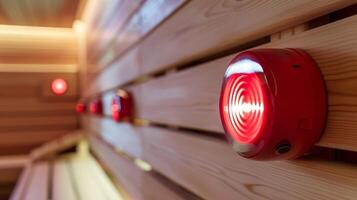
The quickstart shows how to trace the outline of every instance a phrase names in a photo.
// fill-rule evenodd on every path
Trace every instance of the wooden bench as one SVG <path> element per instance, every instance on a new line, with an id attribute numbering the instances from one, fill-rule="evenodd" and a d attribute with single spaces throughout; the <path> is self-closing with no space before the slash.
<path id="1" fill-rule="evenodd" d="M 89 153 L 69 153 L 62 155 L 56 155 L 55 146 L 59 150 L 63 150 L 64 146 L 68 147 L 69 143 L 75 144 L 74 141 L 80 138 L 78 134 L 71 135 L 73 136 L 68 135 L 64 138 L 46 144 L 35 150 L 37 156 L 33 157 L 25 166 L 18 181 L 10 199 L 11 200 L 45 200 L 49 199 L 58 200 L 75 200 L 79 199 L 94 200 L 106 199 L 117 200 L 121 200 L 122 196 L 97 162 Z M 49 154 L 55 155 L 55 157 L 47 158 Z"/>

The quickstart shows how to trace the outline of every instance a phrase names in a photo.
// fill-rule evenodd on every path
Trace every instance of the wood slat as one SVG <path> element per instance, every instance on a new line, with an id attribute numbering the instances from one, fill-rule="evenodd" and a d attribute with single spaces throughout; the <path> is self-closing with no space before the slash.
<path id="1" fill-rule="evenodd" d="M 356 68 L 357 64 L 357 15 L 337 22 L 309 31 L 293 36 L 289 39 L 275 42 L 260 47 L 263 48 L 285 48 L 292 47 L 304 49 L 313 57 L 318 64 L 322 72 L 327 85 L 329 110 L 326 129 L 322 138 L 318 145 L 328 147 L 357 151 L 357 94 L 356 90 L 357 80 Z M 205 63 L 194 68 L 153 80 L 141 85 L 132 88 L 136 103 L 137 117 L 149 120 L 155 122 L 221 133 L 223 133 L 219 117 L 218 104 L 220 90 L 222 78 L 228 64 L 234 55 L 232 55 L 211 62 Z M 344 31 L 348 28 L 349 31 Z"/>
<path id="2" fill-rule="evenodd" d="M 73 64 L 77 63 L 77 47 L 75 35 L 71 29 L 59 28 L 30 27 L 20 26 L 12 26 L 0 25 L 0 57 L 1 63 L 22 64 L 27 63 L 31 64 L 35 63 L 50 64 Z"/>
<path id="3" fill-rule="evenodd" d="M 52 114 L 52 115 L 65 114 L 75 114 L 75 107 L 76 103 L 74 102 L 49 102 L 37 100 L 25 102 L 22 98 L 20 101 L 15 101 L 11 100 L 1 101 L 0 99 L 0 115 L 20 115 L 43 114 L 47 115 Z"/>
<path id="4" fill-rule="evenodd" d="M 29 157 L 26 155 L 17 155 L 15 156 L 0 156 L 0 170 L 5 168 L 21 168 L 25 166 L 29 161 Z"/>
<path id="5" fill-rule="evenodd" d="M 106 49 L 106 48 L 116 35 L 118 32 L 123 30 L 128 21 L 142 4 L 144 0 L 122 0 L 118 1 L 116 5 L 111 5 L 111 8 L 106 9 L 108 14 L 103 17 L 102 23 L 92 28 L 96 30 L 96 37 L 92 39 L 91 46 L 97 46 L 94 48 L 89 51 L 89 55 L 93 55 L 89 59 L 93 61 L 98 58 L 98 54 Z M 94 37 L 91 35 L 90 33 L 90 37 Z M 109 11 L 116 11 L 112 12 Z"/>
<path id="6" fill-rule="evenodd" d="M 49 177 L 50 163 L 48 162 L 38 162 L 40 163 L 33 164 L 33 166 L 31 169 L 30 175 L 30 179 L 27 183 L 27 187 L 23 194 L 24 195 L 23 200 L 35 200 L 33 199 L 40 200 L 47 200 L 49 197 Z"/>
<path id="7" fill-rule="evenodd" d="M 28 130 L 22 130 L 18 131 L 1 131 L 0 136 L 0 146 L 18 146 L 39 145 L 59 137 L 67 133 L 69 131 L 61 130 L 38 130 L 34 131 Z"/>
<path id="8" fill-rule="evenodd" d="M 30 153 L 30 156 L 32 160 L 37 160 L 45 158 L 50 155 L 54 155 L 62 151 L 74 146 L 80 142 L 83 138 L 83 134 L 81 130 L 76 132 L 71 132 L 57 139 L 44 144 L 41 147 L 37 148 Z"/>
<path id="9" fill-rule="evenodd" d="M 77 185 L 80 191 L 81 197 L 84 199 L 91 199 L 97 200 L 102 199 L 122 200 L 123 199 L 108 177 L 103 170 L 99 165 L 94 159 L 93 157 L 90 156 L 86 157 L 76 157 L 71 159 L 71 162 L 74 173 L 80 173 L 77 177 L 77 184 L 81 185 Z M 92 188 L 96 191 L 93 195 L 88 193 L 88 188 Z M 87 198 L 88 195 L 91 197 Z M 76 169 L 73 168 L 76 167 Z"/>
<path id="10" fill-rule="evenodd" d="M 131 46 L 142 38 L 146 35 L 157 26 L 180 6 L 186 1 L 184 0 L 168 0 L 164 1 L 145 1 L 140 8 L 130 20 L 126 26 L 117 34 L 109 40 L 113 45 L 109 46 L 103 51 L 98 54 L 102 56 L 98 64 L 93 66 L 98 67 L 97 71 L 101 69 L 110 61 L 127 50 Z"/>
<path id="11" fill-rule="evenodd" d="M 119 156 L 114 149 L 105 143 L 94 136 L 90 136 L 90 141 L 91 147 L 94 152 L 113 175 L 123 186 L 132 199 L 143 200 L 160 199 L 164 197 L 166 199 L 183 199 L 181 196 L 173 191 L 165 185 L 148 173 L 141 170 L 134 165 L 131 161 L 126 158 Z"/>
<path id="12" fill-rule="evenodd" d="M 305 0 L 288 2 L 286 1 L 269 1 L 263 2 L 259 0 L 249 1 L 235 1 L 197 0 L 188 3 L 139 44 L 118 60 L 113 61 L 107 69 L 92 84 L 87 92 L 86 96 L 98 93 L 103 87 L 107 89 L 111 88 L 126 82 L 140 75 L 156 71 L 171 66 L 188 62 L 230 48 L 285 29 L 291 26 L 300 24 L 316 17 L 352 4 L 357 2 L 353 0 L 331 0 L 327 1 L 323 0 L 313 1 Z M 119 73 L 129 68 L 130 73 Z M 136 74 L 131 75 L 133 69 Z"/>
<path id="13" fill-rule="evenodd" d="M 152 127 L 136 127 L 123 123 L 119 124 L 108 119 L 90 117 L 84 118 L 85 126 L 90 131 L 94 131 L 101 134 L 108 142 L 133 156 L 140 158 L 150 163 L 156 170 L 205 199 L 307 199 L 354 199 L 357 194 L 357 173 L 356 166 L 329 161 L 302 159 L 291 161 L 275 161 L 265 162 L 248 160 L 235 154 L 231 148 L 225 141 L 192 133 Z M 115 155 L 111 156 L 107 153 L 97 154 L 102 159 L 108 157 L 106 163 L 114 165 Z M 98 141 L 94 143 L 93 148 L 104 148 L 104 144 Z M 113 169 L 122 176 L 129 174 L 117 167 Z"/>
<path id="14" fill-rule="evenodd" d="M 73 116 L 69 115 L 70 116 L 41 116 L 27 117 L 19 116 L 10 118 L 4 116 L 0 116 L 0 128 L 5 128 L 2 130 L 4 130 L 10 127 L 16 127 L 19 129 L 22 127 L 43 126 L 57 126 L 55 125 L 62 126 L 72 126 L 72 127 L 77 125 L 77 118 L 74 114 Z"/>
<path id="15" fill-rule="evenodd" d="M 55 200 L 77 200 L 78 198 L 76 193 L 75 188 L 72 182 L 72 176 L 69 170 L 69 166 L 65 160 L 57 160 L 54 164 L 52 183 L 52 199 Z"/>

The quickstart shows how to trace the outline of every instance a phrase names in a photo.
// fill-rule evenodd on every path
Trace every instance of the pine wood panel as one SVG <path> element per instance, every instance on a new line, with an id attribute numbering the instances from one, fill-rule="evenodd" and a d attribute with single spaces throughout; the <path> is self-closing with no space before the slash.
<path id="1" fill-rule="evenodd" d="M 37 148 L 32 151 L 31 151 L 30 155 L 31 159 L 36 160 L 40 160 L 52 155 L 56 155 L 58 153 L 76 145 L 77 144 L 83 139 L 83 135 L 81 131 L 76 131 L 78 132 L 70 132 L 63 136 L 51 141 L 44 144 L 40 147 Z"/>
<path id="2" fill-rule="evenodd" d="M 80 199 L 97 200 L 104 200 L 108 199 L 117 200 L 123 199 L 114 186 L 104 172 L 102 168 L 100 168 L 97 162 L 93 158 L 89 156 L 85 156 L 81 157 L 77 156 L 79 157 L 74 157 L 69 160 L 76 184 L 80 198 Z"/>
<path id="3" fill-rule="evenodd" d="M 40 200 L 47 200 L 49 197 L 49 190 L 48 192 L 49 187 L 49 183 L 50 163 L 48 162 L 40 162 L 32 165 L 30 179 L 27 184 L 27 187 L 23 194 L 24 195 L 23 199 L 26 200 L 35 200 L 33 199 Z"/>
<path id="4" fill-rule="evenodd" d="M 338 163 L 331 161 L 302 159 L 291 161 L 280 161 L 262 162 L 245 159 L 235 154 L 231 148 L 225 141 L 192 133 L 152 127 L 133 127 L 129 124 L 117 123 L 107 119 L 89 117 L 83 119 L 89 131 L 93 131 L 98 133 L 114 146 L 134 156 L 149 162 L 156 170 L 205 199 L 307 199 L 352 199 L 356 198 L 357 176 L 356 166 Z M 118 167 L 113 169 L 121 175 L 129 174 Z M 101 142 L 94 142 L 93 148 L 101 148 Z M 105 163 L 113 165 L 115 155 Z M 109 155 L 109 153 L 98 154 L 101 158 Z"/>
<path id="5" fill-rule="evenodd" d="M 168 0 L 164 1 L 145 1 L 138 11 L 134 14 L 123 30 L 116 34 L 115 37 L 109 38 L 111 42 L 107 48 L 98 53 L 102 56 L 97 65 L 93 65 L 99 68 L 99 70 L 106 66 L 108 62 L 119 56 L 119 55 L 128 50 L 128 48 L 138 41 L 146 35 L 153 29 L 157 26 L 180 6 L 186 1 L 184 0 Z"/>
<path id="6" fill-rule="evenodd" d="M 77 125 L 77 120 L 76 116 L 72 115 L 74 116 L 55 116 L 25 117 L 16 117 L 12 118 L 0 116 L 0 129 L 6 129 L 10 127 L 16 127 L 21 128 L 21 127 L 42 126 L 61 126 L 72 127 Z"/>
<path id="7" fill-rule="evenodd" d="M 27 63 L 31 64 L 35 63 L 44 64 L 73 64 L 77 63 L 77 43 L 75 35 L 71 29 L 61 28 L 30 27 L 20 26 L 8 26 L 4 25 L 0 27 L 0 59 L 2 64 L 6 63 L 15 64 L 23 64 Z"/>
<path id="8" fill-rule="evenodd" d="M 38 0 L 16 1 L 12 1 L 2 0 L 0 3 L 1 20 L 1 24 L 18 25 L 36 26 L 51 27 L 71 27 L 73 22 L 75 19 L 76 13 L 80 0 Z"/>
<path id="9" fill-rule="evenodd" d="M 24 154 L 30 152 L 28 151 L 42 143 L 56 138 L 66 132 L 74 129 L 78 127 L 78 120 L 75 111 L 75 106 L 78 94 L 77 77 L 76 73 L 6 73 L 2 72 L 0 75 L 0 144 L 1 153 L 18 154 Z M 58 97 L 50 91 L 51 81 L 60 77 L 65 79 L 69 86 L 68 91 L 62 96 Z"/>
<path id="10" fill-rule="evenodd" d="M 62 160 L 59 160 L 54 163 L 53 175 L 52 182 L 52 199 L 55 200 L 77 200 L 76 192 L 72 182 L 71 179 L 71 173 L 69 172 L 69 168 L 67 165 L 66 161 Z"/>
<path id="11" fill-rule="evenodd" d="M 21 168 L 25 166 L 29 161 L 29 157 L 26 155 L 18 155 L 16 156 L 0 156 L 0 170 L 8 168 Z"/>
<path id="12" fill-rule="evenodd" d="M 142 0 L 121 0 L 111 4 L 108 2 L 109 7 L 103 8 L 105 14 L 100 17 L 100 21 L 95 24 L 92 28 L 94 30 L 94 34 L 92 33 L 88 34 L 91 47 L 97 47 L 95 48 L 91 48 L 89 52 L 89 59 L 92 61 L 97 61 L 99 57 L 99 53 L 105 50 L 110 44 L 110 43 L 117 34 L 122 31 L 127 24 L 129 20 L 134 14 L 144 1 Z M 89 69 L 94 71 L 97 69 Z"/>
<path id="13" fill-rule="evenodd" d="M 357 151 L 357 103 L 357 96 L 356 89 L 357 79 L 356 68 L 357 64 L 356 60 L 357 52 L 357 16 L 355 16 L 291 37 L 290 39 L 274 42 L 270 44 L 261 46 L 261 48 L 283 48 L 292 47 L 304 49 L 313 57 L 318 64 L 322 72 L 327 85 L 329 110 L 326 129 L 322 138 L 318 145 L 323 146 Z M 136 103 L 137 117 L 156 122 L 222 133 L 223 131 L 219 117 L 218 104 L 221 83 L 224 72 L 229 62 L 234 55 L 203 64 L 194 68 L 153 80 L 132 88 Z M 347 27 L 349 31 L 345 31 Z"/>
<path id="14" fill-rule="evenodd" d="M 148 173 L 141 170 L 137 167 L 131 161 L 126 158 L 119 156 L 113 148 L 99 139 L 92 135 L 89 137 L 90 141 L 91 147 L 94 152 L 113 175 L 123 186 L 132 199 L 143 200 L 159 199 L 163 198 L 168 199 L 185 199 L 170 189 L 165 185 Z"/>
<path id="15" fill-rule="evenodd" d="M 140 75 L 156 71 L 167 67 L 190 62 L 191 61 L 256 39 L 263 36 L 267 36 L 275 32 L 286 29 L 290 26 L 300 24 L 313 18 L 355 3 L 353 0 L 331 0 L 327 1 L 323 0 L 313 1 L 306 0 L 289 2 L 285 1 L 262 1 L 258 0 L 250 1 L 234 1 L 198 0 L 189 2 L 171 17 L 143 41 L 117 60 L 112 60 L 110 65 L 92 84 L 87 92 L 86 96 L 98 93 L 103 88 L 108 89 L 124 83 Z M 119 73 L 129 68 L 129 78 L 126 73 Z M 131 75 L 132 70 L 136 71 L 136 75 Z"/>

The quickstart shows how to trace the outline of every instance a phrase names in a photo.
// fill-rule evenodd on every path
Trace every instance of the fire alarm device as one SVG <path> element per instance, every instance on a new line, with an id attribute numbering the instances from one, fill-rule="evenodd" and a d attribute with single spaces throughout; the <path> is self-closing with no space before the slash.
<path id="1" fill-rule="evenodd" d="M 56 78 L 58 79 L 54 79 L 51 83 L 51 90 L 55 95 L 60 96 L 66 93 L 68 89 L 68 85 L 66 81 L 65 80 L 61 78 Z"/>
<path id="2" fill-rule="evenodd" d="M 103 109 L 102 100 L 100 99 L 96 99 L 92 101 L 89 106 L 89 109 L 92 114 L 101 115 L 102 115 L 103 111 Z"/>
<path id="3" fill-rule="evenodd" d="M 299 49 L 253 49 L 241 53 L 232 60 L 225 73 L 221 91 L 219 106 L 221 121 L 227 137 L 232 144 L 235 151 L 244 157 L 260 160 L 283 159 L 294 159 L 306 153 L 320 138 L 326 121 L 327 101 L 325 85 L 320 71 L 313 59 L 305 52 Z"/>
<path id="4" fill-rule="evenodd" d="M 116 93 L 112 100 L 111 108 L 112 118 L 113 120 L 118 121 L 130 121 L 132 117 L 132 99 L 130 93 L 124 90 L 120 89 L 116 92 Z"/>
<path id="5" fill-rule="evenodd" d="M 80 102 L 79 101 L 76 105 L 76 112 L 79 113 L 84 113 L 86 110 L 86 105 L 84 103 Z"/>

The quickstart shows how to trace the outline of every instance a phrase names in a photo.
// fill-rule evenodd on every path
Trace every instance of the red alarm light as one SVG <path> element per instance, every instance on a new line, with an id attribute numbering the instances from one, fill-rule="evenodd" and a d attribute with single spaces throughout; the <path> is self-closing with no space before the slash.
<path id="1" fill-rule="evenodd" d="M 233 59 L 226 71 L 222 85 L 219 109 L 222 123 L 227 137 L 233 145 L 234 150 L 244 157 L 261 160 L 268 159 L 292 159 L 301 156 L 317 142 L 323 130 L 326 118 L 327 100 L 324 82 L 320 72 L 316 64 L 308 54 L 301 50 L 295 49 L 255 49 L 241 53 Z"/>
<path id="2" fill-rule="evenodd" d="M 100 99 L 96 99 L 92 101 L 89 106 L 89 111 L 93 114 L 102 115 L 103 111 L 103 109 L 102 100 Z"/>
<path id="3" fill-rule="evenodd" d="M 79 113 L 84 113 L 86 110 L 86 105 L 83 103 L 80 102 L 76 104 L 76 112 Z"/>
<path id="4" fill-rule="evenodd" d="M 119 89 L 116 94 L 113 98 L 111 106 L 112 118 L 113 120 L 118 121 L 129 121 L 131 120 L 132 110 L 132 101 L 131 96 L 127 91 L 123 90 Z"/>
<path id="5" fill-rule="evenodd" d="M 58 79 L 53 80 L 51 84 L 51 89 L 54 94 L 59 96 L 62 95 L 67 92 L 68 88 L 67 82 L 63 79 L 62 78 L 58 78 Z"/>

